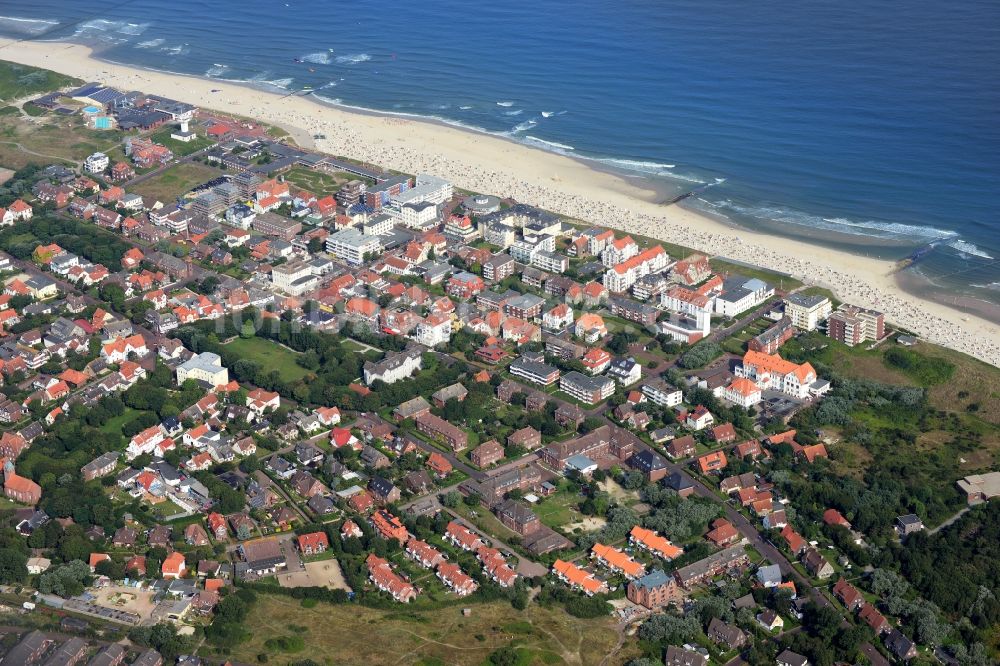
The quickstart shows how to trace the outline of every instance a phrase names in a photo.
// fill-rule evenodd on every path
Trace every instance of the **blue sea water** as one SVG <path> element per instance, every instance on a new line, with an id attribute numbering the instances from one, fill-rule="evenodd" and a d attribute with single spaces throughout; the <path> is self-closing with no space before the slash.
<path id="1" fill-rule="evenodd" d="M 102 57 L 127 64 L 295 90 L 312 85 L 318 98 L 342 104 L 432 117 L 504 135 L 551 150 L 591 159 L 655 183 L 665 196 L 725 179 L 686 203 L 743 225 L 820 240 L 882 257 L 900 257 L 932 241 L 938 244 L 916 267 L 939 298 L 958 293 L 1000 303 L 1000 85 L 1000 4 L 992 0 L 957 0 L 947 3 L 919 0 L 858 3 L 719 0 L 558 0 L 470 2 L 455 0 L 254 1 L 139 0 L 101 5 L 67 0 L 0 5 L 0 32 L 32 39 L 72 39 L 100 47 Z"/>

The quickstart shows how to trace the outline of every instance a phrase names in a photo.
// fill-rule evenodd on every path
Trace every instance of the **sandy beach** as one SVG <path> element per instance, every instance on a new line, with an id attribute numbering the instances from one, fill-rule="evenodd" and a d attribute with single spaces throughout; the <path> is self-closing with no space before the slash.
<path id="1" fill-rule="evenodd" d="M 888 320 L 913 331 L 929 341 L 953 348 L 995 365 L 1000 365 L 1000 325 L 932 301 L 920 299 L 900 289 L 891 273 L 893 264 L 790 239 L 739 230 L 676 206 L 665 207 L 653 202 L 655 194 L 614 175 L 591 168 L 586 163 L 496 137 L 429 122 L 352 111 L 321 104 L 307 97 L 272 94 L 239 85 L 112 64 L 94 58 L 89 48 L 80 45 L 0 39 L 0 59 L 46 68 L 87 80 L 99 81 L 126 90 L 138 90 L 167 96 L 202 107 L 250 117 L 285 128 L 301 143 L 335 155 L 347 156 L 408 173 L 427 172 L 447 178 L 460 188 L 508 197 L 590 223 L 651 237 L 793 275 L 807 283 L 831 289 L 843 301 L 884 311 Z M 328 138 L 313 142 L 311 136 L 322 133 Z"/>

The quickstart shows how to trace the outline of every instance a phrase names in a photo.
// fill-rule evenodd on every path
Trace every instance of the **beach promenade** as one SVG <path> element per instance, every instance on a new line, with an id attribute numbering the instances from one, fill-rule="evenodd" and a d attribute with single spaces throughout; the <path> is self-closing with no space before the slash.
<path id="1" fill-rule="evenodd" d="M 81 45 L 0 40 L 0 59 L 41 67 L 128 90 L 144 90 L 208 108 L 255 118 L 285 128 L 301 143 L 334 155 L 345 156 L 408 173 L 427 172 L 447 178 L 460 188 L 508 197 L 586 222 L 647 236 L 792 275 L 809 284 L 826 287 L 844 301 L 882 311 L 890 321 L 934 342 L 963 352 L 994 365 L 1000 365 L 1000 325 L 941 304 L 916 297 L 897 286 L 892 263 L 780 237 L 738 230 L 676 205 L 665 207 L 655 202 L 656 194 L 617 176 L 591 168 L 587 163 L 496 137 L 431 122 L 359 112 L 323 105 L 307 97 L 272 94 L 240 85 L 145 70 L 103 62 L 92 57 L 90 49 Z M 313 142 L 315 134 L 323 134 L 327 138 Z"/>

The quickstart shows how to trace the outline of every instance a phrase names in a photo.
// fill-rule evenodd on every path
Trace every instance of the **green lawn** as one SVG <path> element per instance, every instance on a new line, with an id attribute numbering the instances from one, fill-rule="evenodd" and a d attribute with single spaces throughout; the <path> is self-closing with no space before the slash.
<path id="1" fill-rule="evenodd" d="M 162 173 L 135 186 L 134 191 L 148 200 L 169 202 L 185 194 L 197 185 L 215 178 L 220 173 L 216 169 L 197 163 L 187 163 L 173 166 Z"/>
<path id="2" fill-rule="evenodd" d="M 555 494 L 542 500 L 532 508 L 543 524 L 555 528 L 574 522 L 582 518 L 582 514 L 575 507 L 581 498 L 576 494 L 562 489 Z"/>
<path id="3" fill-rule="evenodd" d="M 171 138 L 171 133 L 177 129 L 176 125 L 171 124 L 166 127 L 152 134 L 150 137 L 153 141 L 166 147 L 172 151 L 175 156 L 180 157 L 186 156 L 213 145 L 214 141 L 202 136 L 198 136 L 190 142 L 182 142 Z"/>
<path id="4" fill-rule="evenodd" d="M 120 433 L 124 424 L 135 418 L 141 411 L 126 406 L 122 415 L 109 419 L 104 425 L 100 427 L 100 431 L 107 433 Z"/>
<path id="5" fill-rule="evenodd" d="M 255 337 L 250 339 L 236 338 L 226 344 L 226 347 L 243 358 L 251 360 L 259 364 L 265 372 L 277 370 L 283 382 L 294 382 L 309 374 L 307 370 L 295 363 L 298 353 L 293 351 L 265 338 Z"/>
<path id="6" fill-rule="evenodd" d="M 343 183 L 355 178 L 349 174 L 343 173 L 326 173 L 303 167 L 294 167 L 284 174 L 286 181 L 295 186 L 308 190 L 319 196 L 335 193 Z"/>

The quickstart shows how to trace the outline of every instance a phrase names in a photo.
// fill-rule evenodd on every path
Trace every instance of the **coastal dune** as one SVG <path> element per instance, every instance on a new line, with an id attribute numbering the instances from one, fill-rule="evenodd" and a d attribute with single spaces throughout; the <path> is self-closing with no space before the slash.
<path id="1" fill-rule="evenodd" d="M 274 94 L 239 85 L 112 64 L 94 58 L 90 49 L 82 45 L 0 39 L 0 59 L 46 68 L 86 80 L 98 81 L 125 90 L 138 90 L 170 97 L 205 108 L 250 117 L 285 128 L 303 145 L 408 173 L 427 172 L 447 178 L 460 188 L 508 197 L 587 222 L 690 247 L 714 256 L 745 262 L 794 276 L 808 284 L 828 288 L 844 301 L 884 311 L 887 319 L 931 341 L 966 353 L 994 365 L 1000 365 L 1000 327 L 995 323 L 907 293 L 897 285 L 892 263 L 776 236 L 736 229 L 676 205 L 666 207 L 655 202 L 655 193 L 618 176 L 591 168 L 583 161 L 525 146 L 510 140 L 427 121 L 355 111 L 324 105 L 307 97 Z M 324 134 L 327 138 L 313 142 L 313 134 Z"/>

